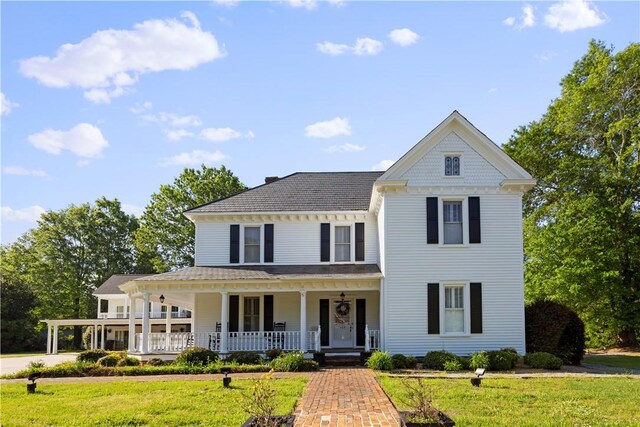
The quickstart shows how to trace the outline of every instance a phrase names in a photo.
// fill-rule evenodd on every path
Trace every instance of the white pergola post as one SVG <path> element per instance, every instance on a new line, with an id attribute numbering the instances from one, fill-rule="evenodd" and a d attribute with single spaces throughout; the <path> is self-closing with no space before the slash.
<path id="1" fill-rule="evenodd" d="M 98 336 L 97 329 L 97 325 L 93 325 L 92 328 L 93 328 L 92 339 L 92 349 L 97 349 L 97 340 Z"/>
<path id="2" fill-rule="evenodd" d="M 147 354 L 148 352 L 149 326 L 150 322 L 149 321 L 149 315 L 150 317 L 149 308 L 149 300 L 150 294 L 145 292 L 143 295 L 144 299 L 143 306 L 142 331 L 142 351 L 141 349 L 142 354 Z"/>
<path id="3" fill-rule="evenodd" d="M 52 337 L 51 330 L 52 328 L 50 324 L 48 322 L 47 325 L 47 347 L 46 354 L 51 354 Z"/>
<path id="4" fill-rule="evenodd" d="M 300 341 L 301 351 L 306 352 L 307 348 L 307 325 L 306 320 L 307 322 L 306 307 L 306 290 L 301 290 L 300 293 Z"/>
<path id="5" fill-rule="evenodd" d="M 228 292 L 221 292 L 221 321 L 220 344 L 220 353 L 225 354 L 227 353 L 228 325 L 228 298 L 229 296 Z"/>
<path id="6" fill-rule="evenodd" d="M 100 340 L 101 345 L 101 349 L 105 350 L 105 325 L 101 325 L 101 342 Z"/>
<path id="7" fill-rule="evenodd" d="M 171 335 L 172 327 L 171 316 L 172 306 L 171 304 L 167 304 L 166 315 L 166 338 L 165 351 L 171 351 Z"/>
<path id="8" fill-rule="evenodd" d="M 129 352 L 131 353 L 135 352 L 135 314 L 136 298 L 130 295 L 129 298 L 129 345 L 128 343 L 129 348 Z"/>
<path id="9" fill-rule="evenodd" d="M 54 325 L 53 330 L 53 343 L 52 354 L 57 354 L 58 352 L 58 326 L 56 325 Z"/>

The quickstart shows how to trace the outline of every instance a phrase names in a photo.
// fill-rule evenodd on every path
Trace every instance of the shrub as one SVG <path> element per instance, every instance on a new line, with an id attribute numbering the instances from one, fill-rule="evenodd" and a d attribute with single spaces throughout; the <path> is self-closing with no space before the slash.
<path id="1" fill-rule="evenodd" d="M 38 361 L 33 361 L 29 362 L 28 367 L 28 369 L 32 369 L 34 370 L 39 368 L 43 368 L 45 367 L 45 363 L 41 360 L 36 360 Z"/>
<path id="2" fill-rule="evenodd" d="M 490 365 L 489 356 L 486 351 L 480 351 L 472 354 L 470 358 L 470 362 L 469 364 L 470 368 L 474 370 L 480 368 L 485 369 L 489 369 Z"/>
<path id="3" fill-rule="evenodd" d="M 459 371 L 463 369 L 463 365 L 460 361 L 456 359 L 457 360 L 448 360 L 444 362 L 443 367 L 445 371 Z"/>
<path id="4" fill-rule="evenodd" d="M 147 365 L 152 366 L 161 366 L 165 365 L 165 361 L 159 358 L 152 358 L 147 361 Z"/>
<path id="5" fill-rule="evenodd" d="M 301 371 L 304 366 L 304 356 L 302 352 L 293 352 L 289 353 L 285 353 L 281 354 L 278 358 L 274 359 L 271 363 L 272 368 L 276 371 L 285 372 L 290 372 Z"/>
<path id="6" fill-rule="evenodd" d="M 120 359 L 117 364 L 117 366 L 137 366 L 141 365 L 141 364 L 140 360 L 134 357 L 128 356 L 127 356 L 120 358 Z"/>
<path id="7" fill-rule="evenodd" d="M 412 357 L 408 357 L 404 355 L 400 354 L 396 354 L 392 356 L 393 368 L 396 369 L 412 369 L 416 367 L 417 363 L 416 359 Z"/>
<path id="8" fill-rule="evenodd" d="M 266 351 L 265 354 L 270 361 L 275 359 L 281 355 L 282 354 L 282 350 L 277 348 L 275 349 L 271 349 Z"/>
<path id="9" fill-rule="evenodd" d="M 516 362 L 518 358 L 517 354 L 507 351 L 498 350 L 496 351 L 491 351 L 487 352 L 488 357 L 489 361 L 489 369 L 495 371 L 503 371 L 510 370 L 514 369 Z"/>
<path id="10" fill-rule="evenodd" d="M 445 351 L 431 351 L 426 354 L 423 361 L 423 367 L 429 369 L 440 370 L 444 370 L 444 363 L 448 361 L 459 361 L 459 357 L 452 353 Z"/>
<path id="11" fill-rule="evenodd" d="M 585 346 L 585 333 L 584 324 L 575 312 L 563 305 L 552 301 L 538 301 L 526 307 L 525 312 L 526 353 L 547 352 L 559 357 L 567 364 L 578 365 L 584 356 Z"/>
<path id="12" fill-rule="evenodd" d="M 263 360 L 260 354 L 252 352 L 235 352 L 230 354 L 226 357 L 225 361 L 234 362 L 241 364 L 260 364 Z"/>
<path id="13" fill-rule="evenodd" d="M 176 358 L 176 363 L 181 364 L 206 365 L 210 363 L 216 362 L 219 358 L 217 353 L 205 348 L 201 347 L 194 347 L 183 350 Z"/>
<path id="14" fill-rule="evenodd" d="M 366 362 L 366 366 L 371 369 L 384 371 L 385 370 L 390 370 L 394 368 L 393 358 L 386 352 L 374 351 Z"/>
<path id="15" fill-rule="evenodd" d="M 80 362 L 97 362 L 101 358 L 106 356 L 109 354 L 107 351 L 100 349 L 93 350 L 87 350 L 82 352 L 77 356 L 76 360 Z"/>
<path id="16" fill-rule="evenodd" d="M 112 354 L 107 354 L 107 355 L 98 359 L 97 363 L 99 366 L 108 367 L 113 367 L 118 365 L 118 364 L 122 359 L 122 358 L 119 354 L 115 353 L 110 353 Z"/>
<path id="17" fill-rule="evenodd" d="M 562 359 L 552 354 L 544 352 L 536 352 L 525 355 L 525 364 L 533 368 L 551 369 L 554 370 L 560 369 L 563 363 Z"/>

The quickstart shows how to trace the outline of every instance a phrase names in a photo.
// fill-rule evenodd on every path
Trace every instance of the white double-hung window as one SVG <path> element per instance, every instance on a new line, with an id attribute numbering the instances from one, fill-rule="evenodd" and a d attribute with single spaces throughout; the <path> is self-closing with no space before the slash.
<path id="1" fill-rule="evenodd" d="M 446 285 L 444 288 L 444 330 L 445 334 L 456 334 L 465 333 L 465 303 L 464 301 L 465 289 L 464 285 Z"/>
<path id="2" fill-rule="evenodd" d="M 443 224 L 444 244 L 463 244 L 463 214 L 462 201 L 443 201 Z"/>
<path id="3" fill-rule="evenodd" d="M 244 263 L 260 263 L 260 254 L 261 230 L 259 226 L 252 227 L 246 226 L 244 229 Z"/>
<path id="4" fill-rule="evenodd" d="M 334 258 L 335 262 L 347 262 L 351 261 L 351 226 L 335 226 L 335 251 Z"/>

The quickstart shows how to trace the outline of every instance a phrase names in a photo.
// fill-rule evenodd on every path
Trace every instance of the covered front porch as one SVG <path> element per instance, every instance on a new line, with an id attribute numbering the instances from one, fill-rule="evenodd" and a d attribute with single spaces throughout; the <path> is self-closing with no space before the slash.
<path id="1" fill-rule="evenodd" d="M 231 278 L 219 279 L 221 269 L 228 277 L 230 269 L 237 274 L 241 269 L 194 267 L 187 273 L 199 279 L 184 280 L 185 271 L 162 274 L 126 283 L 120 288 L 128 294 L 131 305 L 139 298 L 143 299 L 143 307 L 148 307 L 150 301 L 160 301 L 164 304 L 178 304 L 193 311 L 191 332 L 154 332 L 150 330 L 148 313 L 143 312 L 141 332 L 129 334 L 129 352 L 140 355 L 162 354 L 174 354 L 190 347 L 204 347 L 223 354 L 234 352 L 265 352 L 272 349 L 309 352 L 336 350 L 353 351 L 369 351 L 382 347 L 381 320 L 380 273 L 364 266 L 343 266 L 351 269 L 323 266 L 322 274 L 316 269 L 281 269 L 296 274 L 280 274 L 275 278 L 272 270 L 265 278 L 264 270 L 249 269 L 250 275 L 262 274 L 260 278 L 248 278 L 240 273 L 242 279 Z"/>

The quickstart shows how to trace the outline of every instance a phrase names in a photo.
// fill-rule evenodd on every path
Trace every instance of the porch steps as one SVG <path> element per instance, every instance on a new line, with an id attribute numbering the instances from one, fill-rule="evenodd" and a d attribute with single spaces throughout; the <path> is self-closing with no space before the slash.
<path id="1" fill-rule="evenodd" d="M 331 353 L 327 352 L 325 355 L 325 362 L 326 366 L 337 367 L 356 366 L 360 366 L 360 354 L 352 352 L 346 353 Z"/>

